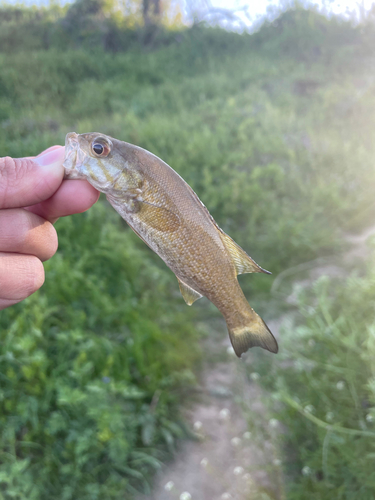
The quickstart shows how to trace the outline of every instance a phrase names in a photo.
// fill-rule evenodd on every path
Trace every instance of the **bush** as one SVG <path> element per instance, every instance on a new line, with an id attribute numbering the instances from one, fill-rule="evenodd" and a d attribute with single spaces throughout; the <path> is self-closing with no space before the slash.
<path id="1" fill-rule="evenodd" d="M 0 155 L 30 156 L 55 143 L 63 143 L 66 132 L 99 131 L 144 147 L 164 159 L 190 183 L 222 228 L 263 266 L 275 274 L 288 267 L 343 248 L 343 232 L 363 227 L 373 219 L 375 100 L 372 63 L 373 26 L 355 28 L 307 11 L 288 12 L 280 20 L 280 25 L 264 26 L 256 35 L 242 35 L 199 26 L 177 32 L 159 31 L 157 41 L 146 45 L 142 33 L 92 13 L 89 33 L 80 26 L 67 36 L 67 8 L 32 9 L 0 7 Z M 103 201 L 87 213 L 57 222 L 61 246 L 56 257 L 46 264 L 47 280 L 41 291 L 22 304 L 1 313 L 1 453 L 0 476 L 3 498 L 81 499 L 130 497 L 134 487 L 147 489 L 145 478 L 183 431 L 178 409 L 190 385 L 199 355 L 193 320 L 198 313 L 208 322 L 214 313 L 204 302 L 188 310 L 179 294 L 176 280 L 155 255 L 120 222 L 118 217 Z M 246 292 L 253 291 L 251 302 L 265 317 L 278 314 L 274 304 L 269 305 L 270 277 L 254 276 L 241 280 Z M 316 489 L 321 483 L 317 460 L 322 430 L 303 418 L 295 435 L 301 438 L 308 425 L 314 430 L 311 440 L 312 459 L 298 457 L 297 470 L 306 466 L 315 472 L 307 479 Z M 113 46 L 107 46 L 108 23 L 115 23 Z M 358 378 L 360 394 L 368 377 L 368 368 Z M 344 424 L 355 429 L 356 420 L 348 414 Z M 306 404 L 319 405 L 311 389 Z M 341 314 L 338 303 L 334 302 L 331 315 Z M 292 367 L 284 376 L 294 383 Z M 311 317 L 311 335 L 318 333 Z M 297 419 L 298 412 L 294 408 L 287 410 Z M 339 452 L 336 460 L 349 463 Z M 327 348 L 318 355 L 325 359 Z"/>
<path id="2" fill-rule="evenodd" d="M 375 455 L 375 383 L 373 362 L 375 354 L 375 326 L 373 312 L 375 308 L 375 268 L 372 261 L 365 276 L 354 274 L 346 279 L 331 280 L 327 277 L 322 277 L 299 295 L 298 312 L 293 324 L 288 323 L 282 330 L 282 348 L 279 357 L 270 364 L 269 359 L 256 363 L 255 369 L 260 372 L 262 384 L 267 388 L 273 401 L 270 416 L 279 420 L 286 431 L 280 436 L 280 453 L 283 458 L 284 472 L 287 478 L 287 499 L 350 499 L 366 500 L 372 498 L 375 490 L 375 471 L 373 463 Z"/>
<path id="3" fill-rule="evenodd" d="M 112 209 L 99 202 L 89 213 L 58 221 L 60 253 L 46 265 L 46 285 L 23 304 L 3 311 L 0 318 L 1 344 L 0 350 L 1 370 L 0 414 L 1 448 L 0 481 L 4 498 L 67 499 L 122 498 L 135 487 L 147 490 L 150 471 L 155 470 L 173 449 L 177 438 L 186 434 L 178 413 L 177 404 L 184 392 L 195 381 L 191 369 L 198 361 L 198 351 L 190 316 L 180 300 L 176 301 L 177 283 L 165 270 L 161 271 L 151 263 L 147 251 L 137 249 L 129 232 L 122 229 Z"/>

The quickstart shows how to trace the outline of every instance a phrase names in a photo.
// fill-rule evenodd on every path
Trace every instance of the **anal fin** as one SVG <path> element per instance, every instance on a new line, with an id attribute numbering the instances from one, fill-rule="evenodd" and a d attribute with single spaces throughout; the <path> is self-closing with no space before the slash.
<path id="1" fill-rule="evenodd" d="M 235 266 L 237 274 L 250 273 L 257 273 L 262 272 L 268 274 L 273 274 L 258 265 L 234 240 L 219 228 L 221 238 L 232 259 Z"/>
<path id="2" fill-rule="evenodd" d="M 191 306 L 194 302 L 202 297 L 202 295 L 198 292 L 189 286 L 177 277 L 178 281 L 180 290 L 183 297 L 187 305 Z"/>

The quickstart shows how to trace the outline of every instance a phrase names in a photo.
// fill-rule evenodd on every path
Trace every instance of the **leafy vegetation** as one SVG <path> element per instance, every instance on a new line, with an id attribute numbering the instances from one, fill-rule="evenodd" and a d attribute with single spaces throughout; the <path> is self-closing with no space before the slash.
<path id="1" fill-rule="evenodd" d="M 284 458 L 283 464 L 288 480 L 288 499 L 342 499 L 355 498 L 361 500 L 372 498 L 375 490 L 374 460 L 375 456 L 375 385 L 373 360 L 375 355 L 374 301 L 375 274 L 372 260 L 364 277 L 356 273 L 346 279 L 332 280 L 325 276 L 316 281 L 313 286 L 299 292 L 298 313 L 292 322 L 288 321 L 282 330 L 283 347 L 279 359 L 270 365 L 263 355 L 255 366 L 261 375 L 262 384 L 271 392 L 273 404 L 270 416 L 285 425 L 285 431 L 280 437 L 280 452 Z"/>
<path id="2" fill-rule="evenodd" d="M 187 321 L 180 303 L 176 303 L 168 275 L 154 266 L 143 252 L 136 248 L 127 234 L 123 231 L 115 214 L 100 202 L 90 213 L 59 221 L 60 252 L 52 261 L 46 264 L 47 281 L 42 291 L 23 304 L 5 311 L 0 316 L 1 342 L 1 455 L 0 478 L 5 498 L 49 499 L 53 498 L 117 498 L 137 486 L 147 487 L 147 477 L 174 448 L 176 438 L 186 434 L 175 404 L 194 381 L 191 371 L 198 355 L 193 328 Z"/>
<path id="3" fill-rule="evenodd" d="M 220 225 L 264 267 L 276 274 L 285 268 L 343 248 L 342 232 L 363 227 L 374 217 L 375 81 L 373 46 L 375 32 L 371 23 L 357 27 L 301 9 L 287 12 L 274 23 L 266 23 L 258 33 L 241 35 L 204 27 L 154 32 L 151 38 L 110 16 L 69 17 L 69 10 L 52 7 L 44 9 L 0 8 L 0 150 L 2 155 L 20 156 L 36 154 L 53 143 L 63 143 L 66 132 L 99 131 L 141 146 L 163 158 L 190 183 Z M 194 317 L 204 309 L 205 319 L 216 312 L 205 303 L 188 310 L 182 301 L 174 278 L 161 261 L 135 237 L 103 200 L 88 213 L 57 221 L 60 251 L 46 266 L 46 284 L 33 298 L 1 313 L 0 417 L 1 421 L 0 498 L 57 499 L 123 498 L 137 488 L 147 489 L 146 477 L 184 431 L 177 409 L 194 379 L 192 373 L 200 359 Z M 300 393 L 298 405 L 313 405 L 317 410 L 316 417 L 323 422 L 327 412 L 338 413 L 341 427 L 356 428 L 357 419 L 369 428 L 366 415 L 371 413 L 370 359 L 361 354 L 371 316 L 367 305 L 374 278 L 368 277 L 338 288 L 321 301 L 331 317 L 326 341 L 321 339 L 324 310 L 318 307 L 292 333 L 316 338 L 312 355 L 315 366 L 297 371 L 267 356 L 267 364 L 283 388 L 267 383 L 270 390 L 291 396 Z M 322 499 L 344 475 L 355 486 L 360 480 L 358 457 L 370 456 L 372 441 L 331 431 L 326 479 L 320 480 L 318 457 L 325 431 L 286 405 L 278 415 L 294 432 L 288 438 L 296 471 L 306 466 L 315 472 L 298 479 L 290 473 L 292 498 L 306 498 L 306 491 Z M 354 383 L 357 404 L 345 390 L 342 399 L 332 396 L 339 370 L 346 368 L 348 351 L 335 332 L 355 313 L 350 300 L 354 292 L 359 308 L 357 325 L 342 337 L 358 346 L 350 351 L 351 373 L 362 373 Z M 263 275 L 240 280 L 247 293 L 252 292 L 252 304 L 267 318 L 279 312 L 262 299 L 269 298 L 271 279 Z M 363 498 L 368 498 L 375 478 L 366 467 L 369 479 L 363 482 Z M 322 376 L 319 361 L 331 375 Z M 311 297 L 300 300 L 302 310 Z M 339 374 L 349 389 L 352 382 Z M 357 460 L 352 476 L 347 472 Z"/>

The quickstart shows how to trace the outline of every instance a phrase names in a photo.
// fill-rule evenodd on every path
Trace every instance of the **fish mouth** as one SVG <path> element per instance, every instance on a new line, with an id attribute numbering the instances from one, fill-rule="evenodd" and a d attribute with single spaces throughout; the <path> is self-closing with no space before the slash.
<path id="1" fill-rule="evenodd" d="M 80 172 L 80 170 L 87 155 L 84 152 L 81 148 L 79 142 L 79 135 L 74 132 L 66 134 L 65 145 L 65 156 L 63 164 L 65 170 L 64 179 L 82 179 L 86 177 Z"/>

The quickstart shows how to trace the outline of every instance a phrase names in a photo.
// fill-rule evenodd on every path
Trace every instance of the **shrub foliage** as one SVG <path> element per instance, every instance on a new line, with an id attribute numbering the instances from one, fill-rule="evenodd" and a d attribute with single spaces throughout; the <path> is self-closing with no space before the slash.
<path id="1" fill-rule="evenodd" d="M 375 99 L 373 46 L 374 30 L 370 23 L 354 28 L 350 24 L 300 9 L 287 12 L 274 23 L 264 25 L 258 33 L 241 35 L 200 26 L 178 31 L 155 30 L 152 36 L 113 17 L 82 10 L 88 2 L 73 7 L 26 8 L 1 6 L 0 14 L 0 155 L 30 156 L 55 143 L 63 143 L 66 132 L 99 131 L 146 148 L 164 159 L 190 183 L 222 227 L 262 265 L 276 274 L 283 269 L 342 248 L 342 232 L 365 226 L 374 216 Z M 88 213 L 57 221 L 60 244 L 59 252 L 46 266 L 46 285 L 24 303 L 0 313 L 0 379 L 0 499 L 62 499 L 129 498 L 135 487 L 146 490 L 149 471 L 156 469 L 184 430 L 177 410 L 193 380 L 192 370 L 200 358 L 192 319 L 201 306 L 185 307 L 172 274 L 124 225 L 103 199 Z M 298 334 L 314 335 L 323 324 L 339 347 L 316 342 L 314 367 L 298 374 L 309 389 L 298 397 L 319 409 L 319 419 L 332 410 L 330 400 L 352 399 L 355 403 L 339 417 L 342 426 L 355 427 L 355 419 L 365 422 L 361 404 L 371 405 L 369 368 L 353 364 L 361 373 L 336 399 L 322 380 L 319 362 L 336 368 L 326 372 L 332 388 L 345 357 L 365 356 L 349 334 L 340 341 L 334 336 L 336 318 L 350 322 L 351 309 L 336 302 L 327 305 L 333 324 L 324 325 L 324 312 L 319 309 Z M 349 447 L 355 457 L 372 459 L 369 441 L 331 431 L 328 456 L 336 458 L 323 473 L 326 480 L 312 483 L 321 492 L 345 472 L 342 463 L 349 464 Z M 315 473 L 291 487 L 296 499 L 309 480 L 320 475 L 317 450 L 326 431 L 300 416 L 297 410 L 286 407 L 296 426 L 294 439 L 305 439 L 301 448 L 312 457 L 298 456 L 296 468 L 306 465 Z M 253 292 L 251 302 L 270 316 L 278 313 L 261 300 L 270 290 L 271 279 L 262 275 L 241 280 L 247 293 Z M 275 366 L 277 378 L 291 397 L 297 378 L 291 368 L 284 372 Z M 359 335 L 365 335 L 366 314 L 358 315 Z M 359 485 L 360 472 L 345 477 Z M 373 476 L 363 482 L 365 493 L 372 486 Z M 342 303 L 355 293 L 350 284 Z M 356 296 L 369 286 L 363 278 Z M 206 319 L 213 313 L 204 302 Z M 71 14 L 79 6 L 81 19 Z M 315 399 L 322 394 L 323 406 Z"/>
<path id="2" fill-rule="evenodd" d="M 374 266 L 371 262 L 365 275 L 354 274 L 348 278 L 332 280 L 324 276 L 299 294 L 298 311 L 292 323 L 288 321 L 282 330 L 283 348 L 278 359 L 271 364 L 262 356 L 257 365 L 263 385 L 269 390 L 272 402 L 271 417 L 285 425 L 285 431 L 279 436 L 280 452 L 283 457 L 283 466 L 288 482 L 288 499 L 295 500 L 303 498 L 325 500 L 333 498 L 366 500 L 373 497 L 375 490 L 374 460 L 375 456 L 375 381 L 374 377 L 375 335 L 374 312 L 375 304 L 375 279 Z"/>

